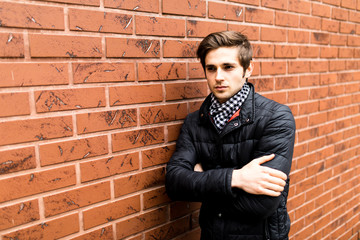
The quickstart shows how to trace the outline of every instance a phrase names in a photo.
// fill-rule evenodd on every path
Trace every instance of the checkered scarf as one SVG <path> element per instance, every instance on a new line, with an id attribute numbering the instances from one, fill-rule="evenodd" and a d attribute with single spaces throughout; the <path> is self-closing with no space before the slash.
<path id="1" fill-rule="evenodd" d="M 211 99 L 210 114 L 213 118 L 215 124 L 219 130 L 222 130 L 226 124 L 229 120 L 236 112 L 240 108 L 247 97 L 250 91 L 250 88 L 247 83 L 245 83 L 240 91 L 237 93 L 224 103 L 221 104 L 214 95 L 215 94 L 211 94 Z"/>

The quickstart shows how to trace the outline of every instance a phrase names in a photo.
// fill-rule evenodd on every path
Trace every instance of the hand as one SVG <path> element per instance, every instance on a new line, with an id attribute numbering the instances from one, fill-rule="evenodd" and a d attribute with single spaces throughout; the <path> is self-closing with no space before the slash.
<path id="1" fill-rule="evenodd" d="M 253 160 L 243 167 L 244 168 L 234 170 L 233 172 L 231 186 L 242 189 L 247 192 L 251 194 L 262 195 L 275 196 L 273 197 L 279 196 L 284 189 L 286 183 L 287 175 L 281 171 L 260 165 L 273 159 L 276 155 L 272 154 L 270 155 L 264 156 Z"/>
<path id="2" fill-rule="evenodd" d="M 194 170 L 194 171 L 199 172 L 203 172 L 203 169 L 201 163 L 199 163 L 195 165 Z"/>

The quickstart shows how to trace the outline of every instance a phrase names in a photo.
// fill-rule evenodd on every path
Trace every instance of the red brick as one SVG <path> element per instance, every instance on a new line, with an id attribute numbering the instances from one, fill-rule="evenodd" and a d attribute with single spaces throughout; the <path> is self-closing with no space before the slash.
<path id="1" fill-rule="evenodd" d="M 71 88 L 73 89 L 53 90 L 35 91 L 35 105 L 37 113 L 46 112 L 72 110 L 88 108 L 103 107 L 105 106 L 105 88 L 77 88 L 79 89 Z"/>
<path id="2" fill-rule="evenodd" d="M 289 27 L 298 27 L 299 25 L 299 16 L 298 16 L 294 14 L 285 13 L 281 12 L 276 12 L 275 19 L 275 25 Z"/>
<path id="3" fill-rule="evenodd" d="M 160 63 L 139 63 L 138 66 L 138 77 L 139 81 L 160 80 L 186 79 L 186 65 L 185 63 L 173 62 L 172 63 L 168 62 L 162 62 Z"/>
<path id="4" fill-rule="evenodd" d="M 148 209 L 153 207 L 156 206 L 171 202 L 171 201 L 166 192 L 166 191 L 165 187 L 162 187 L 143 193 L 143 197 L 144 209 Z"/>
<path id="5" fill-rule="evenodd" d="M 332 32 L 336 33 L 339 32 L 340 27 L 340 23 L 339 21 L 324 19 L 322 19 L 322 28 L 320 28 L 324 31 Z"/>
<path id="6" fill-rule="evenodd" d="M 131 153 L 129 154 L 119 155 L 92 161 L 84 162 L 80 163 L 81 178 L 81 182 L 85 182 L 115 175 L 122 173 L 140 169 L 139 168 L 139 153 Z"/>
<path id="7" fill-rule="evenodd" d="M 288 3 L 288 10 L 291 11 L 299 13 L 310 14 L 310 11 L 311 7 L 310 3 L 303 0 L 289 0 Z"/>
<path id="8" fill-rule="evenodd" d="M 299 61 L 291 61 L 289 62 L 288 71 L 290 73 L 301 73 L 305 72 L 306 73 L 310 71 L 310 64 L 309 62 Z"/>
<path id="9" fill-rule="evenodd" d="M 360 36 L 348 36 L 348 42 L 347 40 L 348 46 L 352 46 L 359 47 L 360 45 Z"/>
<path id="10" fill-rule="evenodd" d="M 112 134 L 112 148 L 114 152 L 145 146 L 164 142 L 164 128 L 162 127 L 158 127 L 156 128 L 151 128 L 132 131 L 118 133 Z"/>
<path id="11" fill-rule="evenodd" d="M 303 103 L 299 104 L 299 114 L 302 115 L 307 115 L 311 113 L 315 113 L 319 111 L 319 102 L 317 101 L 313 101 L 311 102 Z M 309 127 L 310 125 L 310 119 L 309 121 Z"/>
<path id="12" fill-rule="evenodd" d="M 341 3 L 341 7 L 349 8 L 350 9 L 354 9 L 355 11 L 356 7 L 356 0 L 342 0 Z"/>
<path id="13" fill-rule="evenodd" d="M 189 78 L 192 79 L 201 79 L 205 78 L 205 75 L 202 67 L 200 63 L 188 63 L 189 74 Z"/>
<path id="14" fill-rule="evenodd" d="M 0 66 L 1 77 L 0 80 L 0 87 L 11 87 L 20 86 L 24 87 L 28 86 L 47 85 L 53 85 L 66 84 L 69 82 L 68 75 L 68 68 L 66 64 L 62 63 L 55 63 L 51 64 L 47 63 L 2 63 Z"/>
<path id="15" fill-rule="evenodd" d="M 165 223 L 167 219 L 167 208 L 163 207 L 140 215 L 117 223 L 116 226 L 117 237 L 118 239 L 122 239 L 126 237 L 143 231 L 161 224 Z"/>
<path id="16" fill-rule="evenodd" d="M 169 105 L 166 105 L 147 107 L 140 108 L 140 124 L 143 125 L 159 123 L 178 120 L 183 119 L 186 117 L 187 113 L 187 104 L 173 104 Z"/>
<path id="17" fill-rule="evenodd" d="M 99 137 L 95 137 L 83 139 L 73 140 L 64 142 L 60 142 L 48 144 L 40 145 L 40 153 L 41 165 L 44 166 L 53 164 L 62 163 L 70 161 L 83 159 L 100 155 L 108 154 L 107 136 L 101 136 Z"/>
<path id="18" fill-rule="evenodd" d="M 329 91 L 328 87 L 319 87 L 321 88 L 316 88 L 310 89 L 310 99 L 319 99 L 324 98 L 328 96 L 328 91 Z"/>
<path id="19" fill-rule="evenodd" d="M 292 30 L 288 30 L 288 40 L 289 42 L 302 43 L 309 43 L 310 37 L 310 36 L 309 32 L 301 31 Z"/>
<path id="20" fill-rule="evenodd" d="M 136 109 L 126 109 L 122 110 L 118 110 L 99 112 L 94 112 L 81 114 L 77 115 L 77 125 L 78 133 L 81 134 L 101 131 L 114 129 L 118 129 L 135 126 L 137 125 L 137 113 Z"/>
<path id="21" fill-rule="evenodd" d="M 261 62 L 261 75 L 272 75 L 285 74 L 286 72 L 286 62 L 277 62 L 271 61 L 273 62 Z"/>
<path id="22" fill-rule="evenodd" d="M 189 102 L 189 113 L 195 112 L 195 111 L 199 110 L 203 102 L 203 101 L 200 100 L 200 101 Z"/>
<path id="23" fill-rule="evenodd" d="M 182 236 L 176 238 L 176 240 L 195 240 L 200 239 L 201 235 L 201 231 L 200 228 L 198 228 L 196 229 L 188 232 L 184 235 L 180 235 Z"/>
<path id="24" fill-rule="evenodd" d="M 286 10 L 288 5 L 288 1 L 284 0 L 276 1 L 278 0 L 263 0 L 262 3 L 262 5 L 263 7 L 272 8 L 284 10 Z"/>
<path id="25" fill-rule="evenodd" d="M 350 11 L 349 14 L 349 20 L 356 23 L 360 23 L 360 15 L 358 11 L 354 12 L 356 11 Z"/>
<path id="26" fill-rule="evenodd" d="M 241 23 L 242 24 L 233 24 L 229 23 L 228 26 L 228 30 L 231 31 L 236 31 L 240 32 L 245 35 L 246 35 L 249 40 L 259 40 L 259 35 L 260 31 L 258 26 L 251 26 L 245 25 Z"/>
<path id="27" fill-rule="evenodd" d="M 159 1 L 155 0 L 149 0 L 145 1 L 137 0 L 105 0 L 104 3 L 105 7 L 121 9 L 136 11 L 147 12 L 153 12 L 158 13 L 159 11 Z"/>
<path id="28" fill-rule="evenodd" d="M 332 18 L 334 19 L 347 21 L 348 20 L 349 12 L 349 11 L 344 9 L 338 8 L 332 8 Z"/>
<path id="29" fill-rule="evenodd" d="M 346 70 L 354 70 L 358 69 L 358 62 L 355 60 L 347 60 L 346 63 Z M 355 55 L 355 50 L 354 53 Z"/>
<path id="30" fill-rule="evenodd" d="M 26 228 L 4 235 L 3 234 L 4 238 L 11 239 L 24 239 L 22 238 L 31 239 L 43 239 L 45 240 L 56 239 L 75 233 L 79 231 L 79 218 L 78 213 L 70 215 L 59 217 L 59 218 L 51 220 Z"/>
<path id="31" fill-rule="evenodd" d="M 49 139 L 61 137 L 72 136 L 73 133 L 72 128 L 72 120 L 70 116 L 65 117 L 60 117 L 46 118 L 23 120 L 13 121 L 9 121 L 0 123 L 0 145 L 14 144 L 15 143 L 30 142 Z"/>
<path id="32" fill-rule="evenodd" d="M 304 16 L 300 16 L 300 27 L 303 28 L 316 30 L 320 30 L 321 26 L 321 18 L 315 17 Z"/>
<path id="33" fill-rule="evenodd" d="M 143 168 L 154 166 L 167 163 L 174 152 L 175 150 L 175 146 L 173 143 L 172 145 L 168 145 L 163 147 L 160 147 L 142 151 L 142 164 Z"/>
<path id="34" fill-rule="evenodd" d="M 157 228 L 153 229 L 152 230 L 145 233 L 145 239 L 152 239 L 150 238 L 157 239 L 169 239 L 174 238 L 174 237 L 186 232 L 186 231 L 190 230 L 190 225 L 191 221 L 189 215 L 188 217 L 182 218 Z"/>
<path id="35" fill-rule="evenodd" d="M 106 57 L 129 58 L 160 58 L 160 40 L 142 39 L 116 38 L 112 38 L 108 37 L 106 40 Z"/>
<path id="36" fill-rule="evenodd" d="M 282 89 L 297 88 L 299 85 L 299 81 L 297 76 L 289 76 L 285 77 L 276 77 L 275 80 L 275 89 L 277 90 Z"/>
<path id="37" fill-rule="evenodd" d="M 357 31 L 356 30 L 357 25 L 352 23 L 344 22 L 341 21 L 340 24 L 340 33 L 353 34 Z"/>
<path id="38" fill-rule="evenodd" d="M 294 102 L 305 101 L 309 99 L 309 91 L 307 90 L 296 90 L 292 91 L 289 91 L 288 94 L 288 102 L 290 103 Z"/>
<path id="39" fill-rule="evenodd" d="M 334 61 L 330 61 L 329 70 L 330 71 L 338 71 L 345 70 L 346 66 L 345 68 L 345 61 L 337 60 L 332 60 Z"/>
<path id="40" fill-rule="evenodd" d="M 30 48 L 30 53 L 31 57 L 65 57 L 70 58 L 85 57 L 89 57 L 100 58 L 102 55 L 101 48 L 101 39 L 98 37 L 71 36 L 50 35 L 39 34 L 29 34 Z"/>
<path id="41" fill-rule="evenodd" d="M 23 58 L 24 56 L 24 41 L 23 36 L 22 34 L 12 33 L 1 33 L 0 36 L 0 57 L 18 57 Z"/>
<path id="42" fill-rule="evenodd" d="M 247 4 L 252 5 L 259 6 L 259 0 L 229 0 L 230 2 L 234 2 Z"/>
<path id="43" fill-rule="evenodd" d="M 319 47 L 305 46 L 300 46 L 299 49 L 299 57 L 302 58 L 316 58 L 318 57 L 320 52 L 320 48 Z"/>
<path id="44" fill-rule="evenodd" d="M 353 58 L 354 54 L 354 49 L 348 48 L 339 48 L 339 58 Z"/>
<path id="45" fill-rule="evenodd" d="M 165 85 L 166 91 L 166 100 L 173 100 L 184 99 L 195 98 L 199 98 L 207 96 L 207 83 L 205 82 L 194 82 L 190 83 L 170 83 Z"/>
<path id="46" fill-rule="evenodd" d="M 330 38 L 330 44 L 333 45 L 341 46 L 345 46 L 347 42 L 347 36 L 343 35 L 331 35 Z"/>
<path id="47" fill-rule="evenodd" d="M 176 141 L 180 133 L 181 128 L 182 124 L 175 124 L 173 125 L 169 125 L 167 126 L 168 132 L 168 141 L 170 142 L 172 141 Z"/>
<path id="48" fill-rule="evenodd" d="M 88 229 L 98 225 L 113 221 L 117 219 L 140 211 L 140 195 L 135 196 L 109 203 L 96 207 L 83 211 L 83 215 L 84 229 Z"/>
<path id="49" fill-rule="evenodd" d="M 65 212 L 80 208 L 96 203 L 110 199 L 110 182 L 104 182 L 100 183 L 75 189 L 69 191 L 63 192 L 45 197 L 44 198 L 45 216 L 47 217 L 59 214 Z"/>
<path id="50" fill-rule="evenodd" d="M 34 221 L 39 220 L 40 218 L 38 201 L 36 200 L 30 200 L 32 201 L 27 201 L 0 208 L 0 215 L 2 216 L 0 220 L 0 230 L 6 229 L 9 228 Z"/>
<path id="51" fill-rule="evenodd" d="M 327 113 L 325 112 L 321 112 L 323 113 L 317 113 L 314 115 L 309 116 L 309 125 L 312 126 L 322 124 L 326 122 L 327 120 Z"/>
<path id="52" fill-rule="evenodd" d="M 1 23 L 1 27 L 10 27 L 29 28 L 40 29 L 63 30 L 64 28 L 64 13 L 63 8 L 57 7 L 52 7 L 35 5 L 25 4 L 20 4 L 7 2 L 0 3 L 0 7 L 2 10 Z"/>
<path id="53" fill-rule="evenodd" d="M 69 24 L 70 30 L 77 31 L 103 32 L 112 33 L 133 34 L 133 16 L 131 15 L 116 13 L 100 11 L 94 11 L 75 9 L 69 9 Z"/>
<path id="54" fill-rule="evenodd" d="M 227 28 L 226 23 L 220 22 L 199 21 L 196 20 L 189 20 L 187 21 L 187 25 L 186 32 L 188 37 L 204 37 L 213 32 L 225 31 Z"/>
<path id="55" fill-rule="evenodd" d="M 0 113 L 0 117 L 14 116 L 21 115 L 29 115 L 30 113 L 29 97 L 28 93 L 22 92 L 15 92 L 13 93 L 0 93 L 0 107 L 1 111 Z"/>
<path id="56" fill-rule="evenodd" d="M 114 82 L 135 81 L 135 68 L 133 63 L 73 63 L 72 67 L 73 69 L 73 73 L 74 83 L 78 84 L 85 83 L 110 82 Z"/>
<path id="57" fill-rule="evenodd" d="M 94 231 L 86 233 L 77 237 L 73 238 L 70 239 L 72 240 L 102 240 L 113 239 L 113 230 L 112 225 L 110 225 Z"/>
<path id="58" fill-rule="evenodd" d="M 281 42 L 285 42 L 286 40 L 286 30 L 282 29 L 278 29 L 272 28 L 262 27 L 261 30 L 261 35 L 260 37 L 261 41 L 266 41 Z"/>
<path id="59" fill-rule="evenodd" d="M 185 20 L 181 19 L 168 18 L 160 17 L 156 17 L 138 16 L 137 14 L 136 19 L 136 34 L 139 35 L 144 35 L 165 36 L 184 37 L 185 35 Z"/>
<path id="60" fill-rule="evenodd" d="M 323 4 L 313 3 L 312 4 L 312 15 L 322 17 L 330 18 L 331 14 L 331 7 Z"/>
<path id="61" fill-rule="evenodd" d="M 198 41 L 190 41 L 170 40 L 165 40 L 164 39 L 163 44 L 164 57 L 170 57 L 187 58 L 191 58 L 196 57 L 196 53 L 199 43 Z"/>
<path id="62" fill-rule="evenodd" d="M 262 91 L 273 91 L 274 89 L 274 78 L 272 77 L 262 77 L 264 78 L 249 79 L 250 82 L 253 83 L 254 86 L 256 90 L 257 91 L 261 92 Z"/>
<path id="63" fill-rule="evenodd" d="M 128 177 L 122 177 L 114 180 L 115 197 L 123 196 L 124 195 L 145 189 L 162 185 L 165 183 L 165 169 L 163 168 L 157 168 L 157 169 L 144 172 L 141 172 L 137 174 L 134 174 Z"/>
<path id="64" fill-rule="evenodd" d="M 315 86 L 319 86 L 320 78 L 320 76 L 318 75 L 303 75 L 305 76 L 300 76 L 300 87 Z"/>
<path id="65" fill-rule="evenodd" d="M 28 147 L 24 148 L 9 150 L 0 151 L 0 175 L 15 172 L 24 170 L 28 169 L 32 169 L 36 167 L 35 150 L 33 147 Z"/>
<path id="66" fill-rule="evenodd" d="M 310 66 L 311 72 L 327 72 L 329 68 L 329 64 L 328 61 L 312 61 L 311 63 L 310 61 Z"/>
<path id="67" fill-rule="evenodd" d="M 96 6 L 100 6 L 99 0 L 45 0 L 51 2 L 65 3 L 76 4 L 83 5 Z"/>
<path id="68" fill-rule="evenodd" d="M 226 20 L 231 20 L 239 22 L 243 22 L 243 8 L 238 5 L 229 4 L 225 3 L 209 2 L 209 18 L 212 18 Z"/>
<path id="69" fill-rule="evenodd" d="M 320 57 L 323 58 L 337 58 L 338 54 L 338 48 L 336 47 L 321 47 L 320 52 Z"/>
<path id="70" fill-rule="evenodd" d="M 298 51 L 299 47 L 295 46 L 277 45 L 275 45 L 275 58 L 297 58 L 298 56 Z"/>
<path id="71" fill-rule="evenodd" d="M 190 1 L 184 0 L 166 0 L 162 1 L 162 12 L 165 14 L 170 14 L 181 15 L 192 16 L 205 17 L 206 15 L 206 2 L 202 0 L 188 0 Z"/>
<path id="72" fill-rule="evenodd" d="M 4 186 L 0 190 L 0 202 L 6 201 L 36 194 L 68 186 L 74 185 L 76 181 L 74 165 L 60 168 L 31 173 L 10 178 L 2 179 L 0 182 L 0 186 Z"/>
<path id="73" fill-rule="evenodd" d="M 272 10 L 266 10 L 249 7 L 246 7 L 245 10 L 245 21 L 248 22 L 256 23 L 269 24 L 271 25 L 274 24 L 274 11 Z"/>
<path id="74" fill-rule="evenodd" d="M 154 84 L 150 85 L 140 85 L 126 86 L 112 87 L 109 89 L 110 97 L 110 105 L 113 106 L 129 104 L 141 103 L 150 102 L 155 102 L 162 101 L 163 95 L 162 86 L 159 84 Z"/>
<path id="75" fill-rule="evenodd" d="M 271 44 L 253 44 L 253 56 L 257 58 L 272 58 L 274 55 L 274 46 Z"/>

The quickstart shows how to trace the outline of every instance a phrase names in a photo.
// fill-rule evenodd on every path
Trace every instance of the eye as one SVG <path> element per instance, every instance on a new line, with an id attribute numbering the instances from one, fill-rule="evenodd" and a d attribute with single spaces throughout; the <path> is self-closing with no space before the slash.
<path id="1" fill-rule="evenodd" d="M 235 66 L 229 65 L 225 65 L 224 68 L 226 70 L 232 70 L 234 67 Z"/>
<path id="2" fill-rule="evenodd" d="M 210 72 L 216 71 L 216 68 L 213 66 L 207 66 L 206 69 L 209 73 Z"/>

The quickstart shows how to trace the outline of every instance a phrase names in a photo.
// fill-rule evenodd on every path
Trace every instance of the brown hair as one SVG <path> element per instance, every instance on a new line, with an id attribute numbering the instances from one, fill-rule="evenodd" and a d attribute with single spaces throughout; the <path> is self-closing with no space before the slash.
<path id="1" fill-rule="evenodd" d="M 241 66 L 242 66 L 244 70 L 244 75 L 246 70 L 250 66 L 250 62 L 252 59 L 252 53 L 253 53 L 251 45 L 247 37 L 239 32 L 231 31 L 224 31 L 222 32 L 218 32 L 212 33 L 205 37 L 201 42 L 198 48 L 197 53 L 198 58 L 199 58 L 203 68 L 205 71 L 205 58 L 209 51 L 222 47 L 238 47 L 239 51 L 239 62 Z"/>

